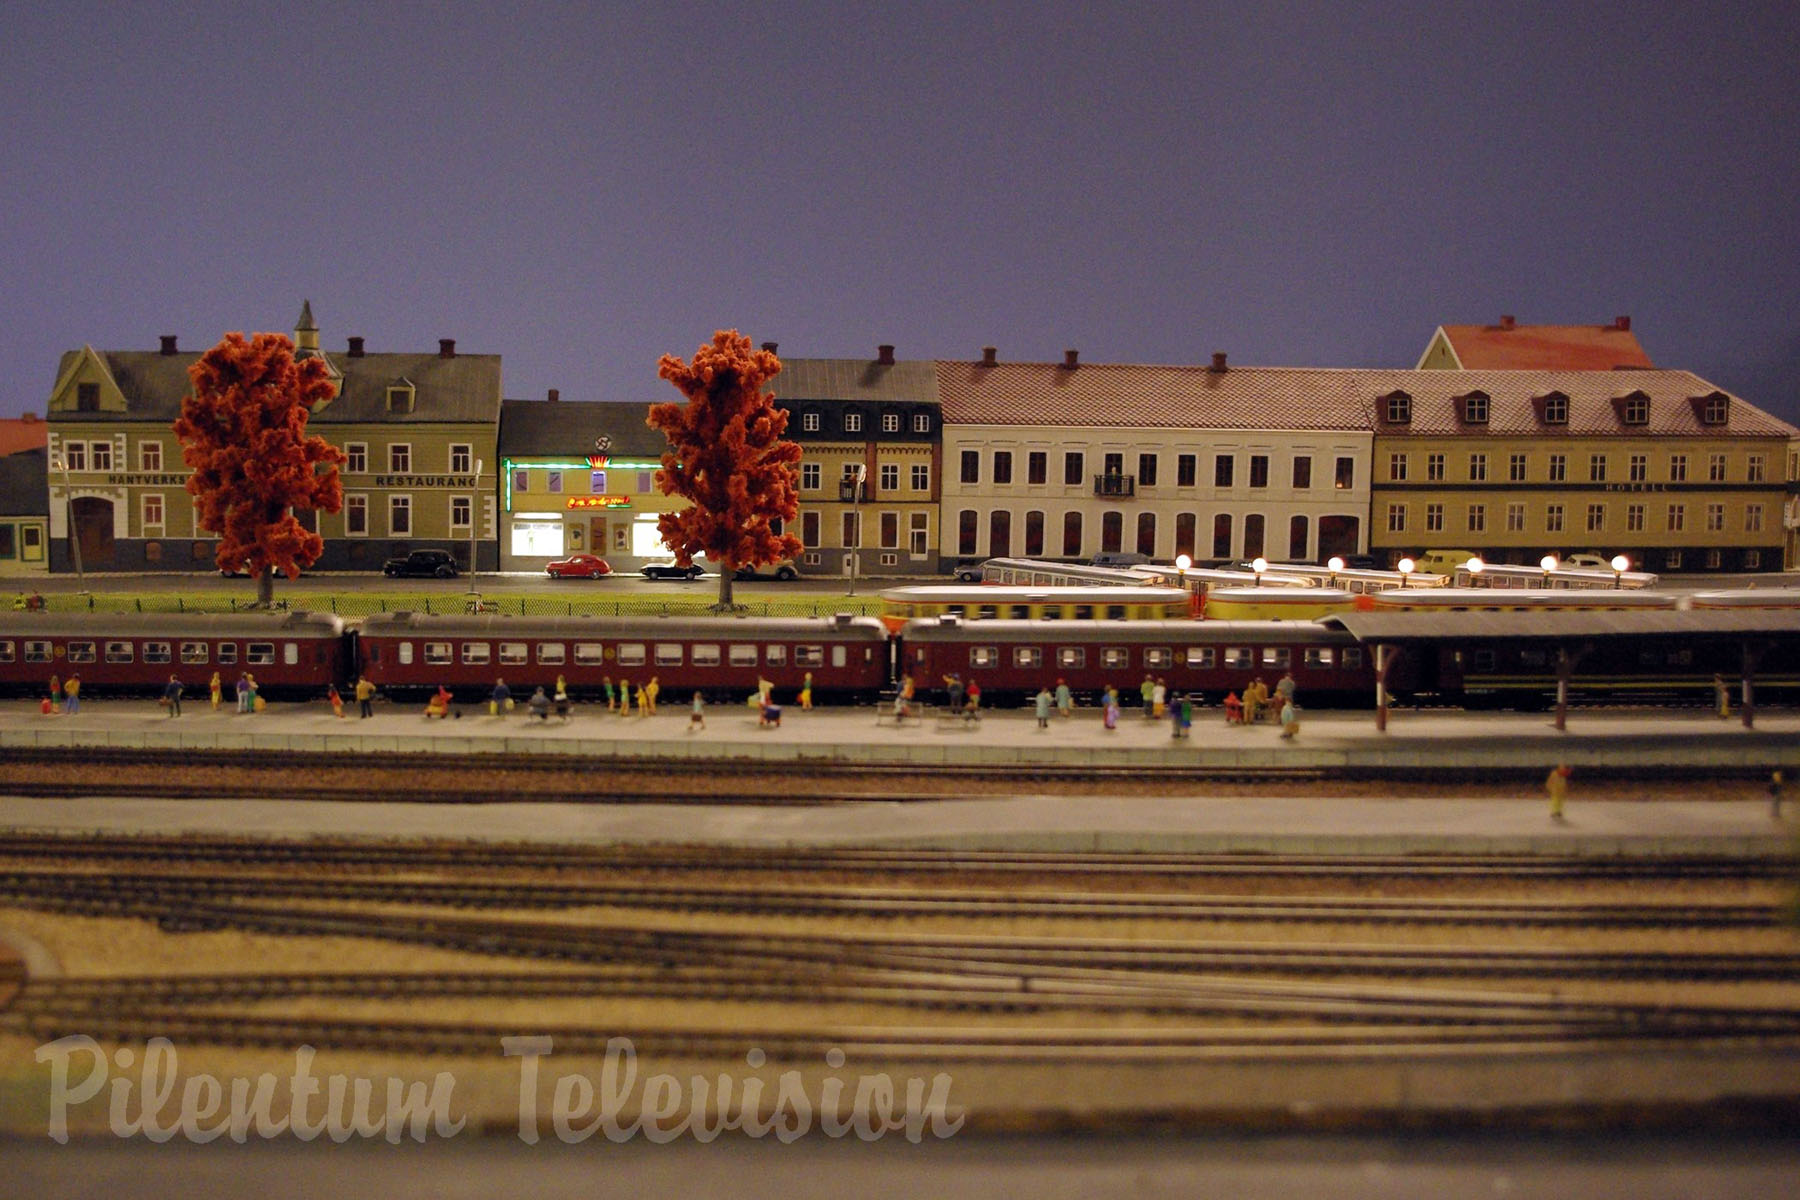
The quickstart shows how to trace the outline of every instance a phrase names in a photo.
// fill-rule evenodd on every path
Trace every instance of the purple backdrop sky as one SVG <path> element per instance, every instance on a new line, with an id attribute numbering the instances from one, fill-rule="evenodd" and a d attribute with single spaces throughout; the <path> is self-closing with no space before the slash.
<path id="1" fill-rule="evenodd" d="M 1689 368 L 1790 420 L 1800 416 L 1800 33 L 1793 3 L 1159 4 L 901 2 L 896 4 L 440 4 L 168 5 L 0 3 L 1 417 L 43 409 L 62 350 L 151 348 L 168 332 L 196 351 L 233 329 L 286 331 L 309 296 L 328 350 L 362 334 L 371 351 L 428 349 L 450 336 L 466 351 L 503 353 L 507 396 L 627 400 L 673 396 L 654 376 L 659 353 L 689 354 L 718 326 L 734 326 L 795 356 L 862 356 L 891 341 L 901 357 L 1054 359 L 1073 346 L 1090 362 L 1200 362 L 1221 349 L 1238 365 L 1411 366 L 1438 322 L 1604 323 L 1624 313 L 1657 364 Z"/>

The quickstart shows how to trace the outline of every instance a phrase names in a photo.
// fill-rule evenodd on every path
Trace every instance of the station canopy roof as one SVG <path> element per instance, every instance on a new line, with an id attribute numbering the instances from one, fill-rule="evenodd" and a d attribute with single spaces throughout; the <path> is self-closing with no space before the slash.
<path id="1" fill-rule="evenodd" d="M 1348 612 L 1321 618 L 1321 624 L 1345 630 L 1362 643 L 1522 641 L 1559 641 L 1581 639 L 1681 637 L 1800 636 L 1800 608 L 1730 609 L 1663 610 L 1390 612 Z"/>

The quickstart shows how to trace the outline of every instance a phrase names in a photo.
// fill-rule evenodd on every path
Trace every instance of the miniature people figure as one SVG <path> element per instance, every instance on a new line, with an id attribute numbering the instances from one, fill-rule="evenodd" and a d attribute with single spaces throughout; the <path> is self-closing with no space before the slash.
<path id="1" fill-rule="evenodd" d="M 1784 782 L 1782 770 L 1777 769 L 1772 772 L 1769 787 L 1769 793 L 1771 801 L 1771 808 L 1770 813 L 1771 819 L 1780 820 L 1782 815 L 1781 811 L 1783 786 Z"/>
<path id="2" fill-rule="evenodd" d="M 78 674 L 72 674 L 63 685 L 66 702 L 64 710 L 66 715 L 72 716 L 77 714 L 79 709 L 80 680 Z"/>
<path id="3" fill-rule="evenodd" d="M 1176 708 L 1176 736 L 1183 739 L 1189 738 L 1192 724 L 1194 703 L 1191 695 L 1183 695 Z"/>
<path id="4" fill-rule="evenodd" d="M 365 719 L 372 716 L 372 701 L 376 688 L 363 676 L 359 676 L 354 693 L 359 705 L 359 719 Z"/>
<path id="5" fill-rule="evenodd" d="M 1226 718 L 1228 725 L 1243 724 L 1243 706 L 1236 692 L 1229 692 L 1223 702 Z"/>
<path id="6" fill-rule="evenodd" d="M 953 712 L 962 709 L 964 689 L 959 675 L 952 673 L 943 677 L 947 689 L 949 707 Z"/>
<path id="7" fill-rule="evenodd" d="M 759 674 L 757 686 L 757 705 L 762 706 L 772 704 L 773 683 Z"/>
<path id="8" fill-rule="evenodd" d="M 57 713 L 62 713 L 64 709 L 64 698 L 63 685 L 59 675 L 53 672 L 49 681 L 49 694 L 52 710 Z"/>
<path id="9" fill-rule="evenodd" d="M 608 711 L 614 711 L 616 704 L 616 699 L 613 681 L 609 675 L 603 677 L 603 688 Z"/>
<path id="10" fill-rule="evenodd" d="M 1281 738 L 1285 740 L 1292 740 L 1296 735 L 1299 729 L 1299 724 L 1295 707 L 1291 699 L 1282 701 L 1279 715 L 1279 719 L 1282 729 Z"/>
<path id="11" fill-rule="evenodd" d="M 1716 713 L 1719 719 L 1727 719 L 1730 714 L 1730 692 L 1721 674 L 1715 674 L 1713 681 L 1716 700 Z"/>
<path id="12" fill-rule="evenodd" d="M 1283 703 L 1293 700 L 1296 692 L 1296 686 L 1290 671 L 1283 674 L 1276 686 L 1275 693 L 1277 701 Z"/>
<path id="13" fill-rule="evenodd" d="M 447 718 L 452 695 L 441 683 L 437 690 L 429 700 L 425 710 L 426 719 L 434 718 L 442 719 Z"/>
<path id="14" fill-rule="evenodd" d="M 490 715 L 503 715 L 511 709 L 512 703 L 510 691 L 503 678 L 497 678 L 496 684 L 491 694 L 490 701 Z"/>
<path id="15" fill-rule="evenodd" d="M 1119 707 L 1117 693 L 1115 688 L 1108 686 L 1105 690 L 1102 706 L 1103 727 L 1108 730 L 1115 730 L 1119 712 Z"/>
<path id="16" fill-rule="evenodd" d="M 1053 700 L 1052 694 L 1047 687 L 1041 687 L 1035 698 L 1035 710 L 1038 728 L 1044 729 L 1048 728 L 1050 711 Z"/>
<path id="17" fill-rule="evenodd" d="M 1155 680 L 1147 673 L 1139 689 L 1143 710 L 1143 714 L 1146 719 L 1151 719 L 1155 716 L 1154 707 Z"/>
<path id="18" fill-rule="evenodd" d="M 211 707 L 216 714 L 222 704 L 222 681 L 220 673 L 216 669 L 212 674 L 209 684 Z"/>
<path id="19" fill-rule="evenodd" d="M 809 670 L 804 676 L 803 683 L 799 695 L 799 700 L 801 708 L 808 711 L 812 709 L 812 674 Z"/>
<path id="20" fill-rule="evenodd" d="M 176 675 L 172 674 L 163 692 L 163 702 L 168 710 L 168 714 L 171 718 L 180 717 L 183 686 Z"/>
<path id="21" fill-rule="evenodd" d="M 654 715 L 656 711 L 656 701 L 661 689 L 658 677 L 653 675 L 650 681 L 644 687 L 640 695 L 640 703 L 641 715 Z"/>
<path id="22" fill-rule="evenodd" d="M 781 708 L 771 700 L 765 697 L 761 702 L 759 708 L 759 727 L 779 727 L 781 719 Z"/>
<path id="23" fill-rule="evenodd" d="M 693 694 L 691 700 L 689 732 L 705 728 L 704 699 L 701 692 L 697 689 Z"/>
<path id="24" fill-rule="evenodd" d="M 1073 699 L 1071 691 L 1064 679 L 1060 678 L 1056 682 L 1055 699 L 1056 707 L 1061 717 L 1068 718 L 1072 716 Z"/>
<path id="25" fill-rule="evenodd" d="M 555 705 L 558 716 L 565 721 L 571 719 L 571 704 L 567 689 L 565 677 L 560 672 L 556 679 L 554 698 Z"/>
<path id="26" fill-rule="evenodd" d="M 235 685 L 235 695 L 238 713 L 243 713 L 251 711 L 251 698 L 247 674 L 241 671 Z"/>
<path id="27" fill-rule="evenodd" d="M 910 675 L 903 679 L 900 689 L 895 700 L 895 714 L 897 719 L 902 719 L 911 715 L 912 703 L 916 693 L 916 687 Z"/>
<path id="28" fill-rule="evenodd" d="M 1243 707 L 1243 719 L 1246 724 L 1253 724 L 1258 720 L 1260 711 L 1266 695 L 1260 678 L 1256 678 L 1244 690 L 1242 699 Z"/>
<path id="29" fill-rule="evenodd" d="M 248 701 L 247 710 L 253 714 L 261 710 L 265 705 L 259 693 L 258 685 L 253 674 L 246 674 L 248 694 Z"/>
<path id="30" fill-rule="evenodd" d="M 345 719 L 342 697 L 333 683 L 328 686 L 328 699 L 336 719 Z M 217 707 L 218 699 L 217 684 L 218 678 L 215 672 L 214 681 L 214 706 Z"/>
<path id="31" fill-rule="evenodd" d="M 1160 719 L 1165 716 L 1167 709 L 1167 690 L 1165 681 L 1159 676 L 1155 682 L 1152 692 L 1152 708 L 1154 718 Z"/>
<path id="32" fill-rule="evenodd" d="M 966 693 L 966 715 L 973 717 L 978 715 L 981 692 L 979 682 L 972 679 L 967 686 Z"/>
<path id="33" fill-rule="evenodd" d="M 622 718 L 630 716 L 630 709 L 631 684 L 629 679 L 622 677 L 618 683 L 618 712 Z"/>
<path id="34" fill-rule="evenodd" d="M 1549 795 L 1551 820 L 1559 822 L 1564 821 L 1563 811 L 1568 789 L 1568 780 L 1573 770 L 1566 764 L 1559 764 L 1546 776 L 1546 789 Z"/>
<path id="35" fill-rule="evenodd" d="M 551 704 L 550 699 L 545 692 L 544 688 L 540 685 L 534 691 L 528 701 L 528 707 L 531 715 L 542 721 L 547 721 Z"/>

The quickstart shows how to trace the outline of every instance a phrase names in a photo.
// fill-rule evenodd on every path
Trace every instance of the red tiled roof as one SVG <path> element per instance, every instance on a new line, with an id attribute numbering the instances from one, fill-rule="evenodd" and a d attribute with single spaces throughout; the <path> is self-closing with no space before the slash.
<path id="1" fill-rule="evenodd" d="M 41 418 L 32 417 L 17 419 L 0 419 L 0 456 L 27 450 L 44 448 L 47 444 L 47 426 Z"/>
<path id="2" fill-rule="evenodd" d="M 1652 362 L 1630 330 L 1612 325 L 1448 325 L 1441 327 L 1465 370 L 1505 369 L 1510 370 L 1609 370 L 1620 367 L 1653 368 Z"/>

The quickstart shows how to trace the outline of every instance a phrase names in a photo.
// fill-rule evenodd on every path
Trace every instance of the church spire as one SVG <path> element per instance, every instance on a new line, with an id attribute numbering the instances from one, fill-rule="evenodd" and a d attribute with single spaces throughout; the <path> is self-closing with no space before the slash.
<path id="1" fill-rule="evenodd" d="M 298 358 L 319 352 L 318 330 L 311 311 L 309 299 L 303 301 L 303 307 L 295 328 L 294 342 Z"/>

